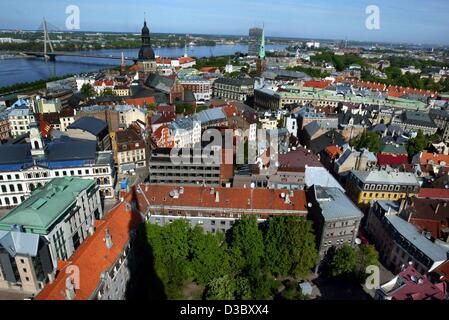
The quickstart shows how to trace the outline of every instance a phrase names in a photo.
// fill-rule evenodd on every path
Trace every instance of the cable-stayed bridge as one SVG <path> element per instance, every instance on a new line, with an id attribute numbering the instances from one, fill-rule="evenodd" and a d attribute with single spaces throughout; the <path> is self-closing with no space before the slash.
<path id="1" fill-rule="evenodd" d="M 42 28 L 44 35 L 44 47 L 42 52 L 35 52 L 31 51 L 23 52 L 24 55 L 36 57 L 43 58 L 47 61 L 56 61 L 56 57 L 59 56 L 86 58 L 111 59 L 118 60 L 137 61 L 138 59 L 134 57 L 119 56 L 109 55 L 105 55 L 89 53 L 71 52 L 55 51 L 52 41 L 50 37 L 49 27 L 49 23 L 44 19 L 39 29 L 40 31 Z"/>

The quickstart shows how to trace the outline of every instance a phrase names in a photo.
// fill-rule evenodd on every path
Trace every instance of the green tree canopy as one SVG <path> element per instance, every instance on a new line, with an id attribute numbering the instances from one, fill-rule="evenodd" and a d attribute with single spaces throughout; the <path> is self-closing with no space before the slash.
<path id="1" fill-rule="evenodd" d="M 191 264 L 195 279 L 201 284 L 205 285 L 212 281 L 215 277 L 223 276 L 229 273 L 229 261 L 227 253 L 227 246 L 225 241 L 225 237 L 223 233 L 214 234 L 210 233 L 204 233 L 202 227 L 196 226 L 190 233 L 189 241 Z"/>
<path id="2" fill-rule="evenodd" d="M 85 83 L 81 88 L 80 92 L 84 95 L 89 98 L 92 97 L 96 96 L 96 92 L 92 85 L 88 83 Z"/>
<path id="3" fill-rule="evenodd" d="M 261 263 L 262 258 L 264 254 L 264 248 L 263 237 L 258 225 L 257 220 L 255 216 L 244 216 L 243 218 L 237 221 L 232 228 L 231 237 L 231 246 L 234 253 L 234 267 L 240 267 L 245 274 L 253 270 L 257 270 Z"/>
<path id="4" fill-rule="evenodd" d="M 433 142 L 440 139 L 440 138 L 437 134 L 428 136 L 424 135 L 423 131 L 422 130 L 418 130 L 417 136 L 414 138 L 409 139 L 407 142 L 406 148 L 409 156 L 411 158 L 417 154 L 423 151 Z"/>
<path id="5" fill-rule="evenodd" d="M 354 139 L 351 143 L 352 146 L 359 150 L 363 148 L 365 148 L 372 152 L 377 153 L 380 149 L 381 141 L 380 137 L 377 133 L 370 131 L 365 130 L 361 135 Z"/>
<path id="6" fill-rule="evenodd" d="M 315 238 L 311 222 L 299 217 L 284 216 L 270 218 L 267 232 L 265 238 L 265 264 L 271 273 L 286 276 L 306 276 L 316 264 L 318 254 L 316 248 Z"/>
<path id="7" fill-rule="evenodd" d="M 367 276 L 366 271 L 367 267 L 373 265 L 378 266 L 379 264 L 378 259 L 379 261 L 379 254 L 373 245 L 362 245 L 358 247 L 357 262 L 357 270 L 358 276 L 361 281 L 364 281 L 368 275 Z"/>
<path id="8" fill-rule="evenodd" d="M 331 275 L 334 277 L 349 277 L 353 276 L 357 263 L 357 256 L 353 248 L 349 245 L 345 245 L 337 250 L 333 259 L 330 266 L 331 268 Z"/>
<path id="9" fill-rule="evenodd" d="M 235 296 L 236 287 L 235 280 L 228 275 L 224 276 L 219 278 L 214 279 L 209 285 L 207 290 L 206 299 L 211 300 L 233 300 Z"/>

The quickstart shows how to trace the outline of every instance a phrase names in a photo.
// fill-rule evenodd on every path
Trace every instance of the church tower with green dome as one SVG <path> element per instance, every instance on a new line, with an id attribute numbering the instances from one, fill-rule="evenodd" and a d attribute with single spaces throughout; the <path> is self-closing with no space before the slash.
<path id="1" fill-rule="evenodd" d="M 257 75 L 258 77 L 262 77 L 263 73 L 266 71 L 267 67 L 266 53 L 265 46 L 265 36 L 264 27 L 262 30 L 261 41 L 258 58 L 256 62 L 256 69 Z"/>

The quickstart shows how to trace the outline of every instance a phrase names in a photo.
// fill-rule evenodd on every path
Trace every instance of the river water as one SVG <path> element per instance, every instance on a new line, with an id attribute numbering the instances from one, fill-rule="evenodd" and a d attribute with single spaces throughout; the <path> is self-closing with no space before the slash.
<path id="1" fill-rule="evenodd" d="M 119 65 L 120 61 L 111 59 L 80 58 L 74 57 L 57 57 L 55 62 L 46 62 L 41 58 L 18 58 L 0 59 L 0 87 L 6 86 L 22 82 L 29 82 L 48 78 L 56 76 L 63 76 L 69 74 L 76 74 L 96 71 L 103 68 Z M 189 47 L 188 52 L 189 56 L 202 57 L 229 55 L 239 52 L 245 53 L 249 50 L 247 45 L 218 45 L 216 46 L 201 46 Z M 97 50 L 83 53 L 89 53 L 103 55 L 121 56 L 122 51 L 126 57 L 138 57 L 138 49 L 113 49 L 111 50 Z M 164 57 L 176 58 L 184 55 L 184 48 L 154 48 L 156 55 Z M 281 50 L 287 46 L 279 45 L 268 45 L 266 50 Z M 133 63 L 130 60 L 129 64 Z"/>

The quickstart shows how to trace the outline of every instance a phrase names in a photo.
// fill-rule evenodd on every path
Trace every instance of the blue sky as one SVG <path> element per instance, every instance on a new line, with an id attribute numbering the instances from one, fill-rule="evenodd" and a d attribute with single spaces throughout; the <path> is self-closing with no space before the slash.
<path id="1" fill-rule="evenodd" d="M 153 32 L 232 34 L 241 35 L 246 34 L 251 26 L 265 24 L 266 34 L 270 36 L 339 39 L 347 38 L 351 40 L 424 43 L 431 44 L 449 44 L 449 1 L 445 0 L 281 0 L 163 0 L 156 1 L 128 0 L 0 0 L 0 28 L 27 29 L 37 29 L 43 16 L 55 26 L 64 29 L 67 16 L 65 10 L 68 5 L 78 5 L 81 12 L 81 30 L 98 31 L 116 31 L 137 32 L 141 27 L 144 10 Z M 368 5 L 377 5 L 380 9 L 380 30 L 368 30 L 365 26 L 366 15 L 365 10 Z"/>

